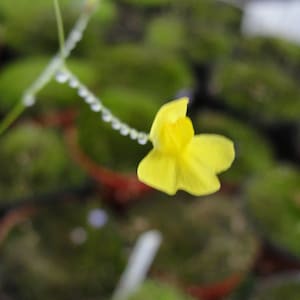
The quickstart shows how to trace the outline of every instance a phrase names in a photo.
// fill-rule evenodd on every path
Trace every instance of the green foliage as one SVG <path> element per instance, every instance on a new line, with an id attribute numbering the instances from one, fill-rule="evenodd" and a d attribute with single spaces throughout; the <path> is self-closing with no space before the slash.
<path id="1" fill-rule="evenodd" d="M 171 278 L 189 284 L 199 284 L 212 283 L 223 280 L 237 274 L 242 274 L 248 271 L 255 257 L 256 249 L 256 244 L 254 236 L 251 231 L 237 204 L 231 199 L 213 196 L 202 199 L 190 199 L 182 195 L 170 198 L 153 194 L 148 201 L 142 202 L 131 210 L 127 224 L 122 224 L 122 229 L 127 238 L 133 241 L 138 234 L 149 229 L 157 229 L 161 231 L 163 236 L 163 242 L 152 270 Z"/>
<path id="2" fill-rule="evenodd" d="M 292 254 L 296 256 L 300 256 L 299 222 L 300 212 L 300 202 L 299 198 L 300 192 L 299 182 L 300 178 L 300 174 L 298 170 L 291 167 L 279 166 L 262 174 L 253 179 L 248 185 L 246 192 L 248 207 L 251 215 L 255 223 L 263 234 L 276 245 L 285 249 Z"/>
<path id="3" fill-rule="evenodd" d="M 250 176 L 254 174 L 259 174 L 271 168 L 275 165 L 272 150 L 267 140 L 262 136 L 253 128 L 235 119 L 225 115 L 225 114 L 207 111 L 205 111 L 198 114 L 195 119 L 196 133 L 208 133 L 224 135 L 234 141 L 236 154 L 235 160 L 229 172 L 224 173 L 222 176 L 225 180 L 234 183 L 241 183 Z"/>
<path id="4" fill-rule="evenodd" d="M 146 281 L 138 291 L 138 292 L 129 298 L 128 300 L 151 300 L 155 299 L 156 300 L 191 300 L 191 298 L 184 295 L 170 286 L 166 285 L 153 281 Z"/>
<path id="5" fill-rule="evenodd" d="M 113 217 L 109 215 L 108 222 L 101 228 L 92 227 L 87 221 L 91 209 L 103 207 L 97 199 L 86 199 L 88 204 L 63 204 L 42 210 L 34 217 L 30 223 L 14 230 L 9 239 L 2 247 L 1 290 L 3 294 L 7 294 L 11 299 L 38 300 L 43 299 L 47 300 L 54 299 L 60 300 L 71 299 L 76 300 L 109 299 L 113 291 L 126 262 L 126 253 Z M 79 243 L 74 243 L 71 238 L 72 232 L 79 229 L 85 233 L 86 238 Z M 14 285 L 14 289 L 9 288 Z"/>
<path id="6" fill-rule="evenodd" d="M 245 117 L 265 123 L 287 120 L 298 121 L 300 113 L 299 64 L 300 52 L 299 47 L 278 39 L 268 38 L 246 38 L 239 35 L 241 12 L 233 7 L 212 0 L 102 0 L 75 55 L 76 59 L 67 60 L 67 64 L 82 81 L 97 94 L 108 108 L 119 118 L 133 127 L 148 132 L 156 112 L 165 101 L 170 100 L 183 88 L 192 88 L 199 78 L 194 78 L 190 68 L 198 64 L 215 65 L 214 81 L 219 99 L 224 99 L 226 106 Z M 159 229 L 165 238 L 152 270 L 183 284 L 209 284 L 248 272 L 255 258 L 257 243 L 235 199 L 214 196 L 192 200 L 180 192 L 175 198 L 154 194 L 131 209 L 126 217 L 117 221 L 113 218 L 101 229 L 93 228 L 86 223 L 87 213 L 94 207 L 99 207 L 99 203 L 58 207 L 43 211 L 30 222 L 13 231 L 2 248 L 0 299 L 24 300 L 80 300 L 109 299 L 126 262 L 128 251 L 124 249 L 124 238 L 132 246 L 138 235 L 148 229 Z M 272 150 L 266 138 L 258 133 L 256 128 L 222 113 L 204 111 L 196 116 L 195 128 L 197 133 L 216 133 L 226 135 L 234 141 L 237 155 L 232 168 L 221 177 L 229 183 L 242 184 L 250 177 L 256 176 L 246 189 L 249 210 L 259 229 L 276 244 L 299 256 L 299 194 L 299 171 L 295 168 L 276 168 Z M 44 68 L 50 57 L 58 48 L 55 16 L 52 1 L 0 0 L 1 71 L 0 76 L 0 113 L 4 114 L 21 98 L 24 91 Z M 46 193 L 70 185 L 81 183 L 84 176 L 72 163 L 58 132 L 24 123 L 7 133 L 0 141 L 0 194 L 3 199 Z M 101 120 L 101 114 L 90 111 L 72 88 L 52 82 L 37 95 L 38 104 L 29 111 L 39 114 L 50 110 L 76 106 L 81 111 L 77 123 L 80 147 L 95 162 L 118 171 L 133 172 L 151 146 L 141 147 L 134 141 L 122 136 Z M 166 286 L 148 281 L 130 300 L 178 300 L 186 297 Z M 60 0 L 66 34 L 80 12 L 82 0 Z M 264 295 L 252 299 L 293 299 L 294 291 L 299 295 L 298 287 L 290 285 L 279 290 L 266 288 Z M 83 244 L 75 244 L 70 239 L 70 234 L 76 227 L 86 231 L 87 239 Z"/>
<path id="7" fill-rule="evenodd" d="M 110 23 L 111 22 L 116 18 L 117 14 L 117 7 L 115 3 L 113 1 L 109 0 L 102 0 L 100 4 L 101 5 L 101 9 L 99 9 L 95 12 L 94 17 L 96 20 L 96 22 L 106 23 Z M 91 20 L 92 22 L 94 21 L 92 20 Z"/>
<path id="8" fill-rule="evenodd" d="M 162 16 L 156 18 L 151 22 L 147 28 L 146 38 L 146 42 L 148 46 L 154 48 L 159 49 L 163 51 L 167 51 L 178 50 L 184 48 L 185 40 L 185 28 L 183 23 L 180 19 L 173 16 Z"/>
<path id="9" fill-rule="evenodd" d="M 242 37 L 236 47 L 236 51 L 237 55 L 240 59 L 247 59 L 257 61 L 267 61 L 274 64 L 275 63 L 283 69 L 287 71 L 295 71 L 299 68 L 300 50 L 298 45 L 286 41 L 281 39 L 269 37 Z"/>
<path id="10" fill-rule="evenodd" d="M 206 1 L 194 1 L 186 2 L 180 6 L 185 6 L 186 14 L 187 32 L 186 43 L 186 50 L 188 55 L 193 61 L 198 62 L 205 63 L 218 60 L 230 56 L 237 42 L 237 38 L 239 33 L 239 24 L 241 16 L 241 12 L 238 10 L 227 5 L 223 5 L 217 1 Z"/>
<path id="11" fill-rule="evenodd" d="M 26 197 L 49 192 L 80 183 L 83 179 L 83 175 L 73 164 L 60 137 L 52 130 L 28 124 L 23 125 L 12 129 L 9 134 L 3 137 L 0 142 L 0 159 L 1 163 L 0 182 L 0 188 L 1 200 L 6 201 L 10 199 Z"/>
<path id="12" fill-rule="evenodd" d="M 300 112 L 300 103 L 299 98 L 300 90 L 298 84 L 297 79 L 284 72 L 282 68 L 274 64 L 266 62 L 256 62 L 248 60 L 246 61 L 230 61 L 223 65 L 218 71 L 215 80 L 221 96 L 227 104 L 235 108 L 239 112 L 244 115 L 248 115 L 261 121 L 268 122 L 278 120 L 297 120 Z"/>
<path id="13" fill-rule="evenodd" d="M 105 88 L 111 88 L 118 86 L 134 89 L 138 92 L 141 91 L 160 103 L 173 98 L 176 93 L 183 87 L 192 85 L 192 79 L 188 66 L 179 57 L 175 56 L 155 50 L 148 49 L 147 47 L 130 44 L 120 44 L 122 45 L 107 47 L 98 52 L 93 54 L 93 59 L 96 63 L 100 75 L 99 84 L 101 91 Z"/>
<path id="14" fill-rule="evenodd" d="M 2 0 L 0 4 L 0 13 L 3 17 L 4 23 L 6 30 L 4 39 L 5 43 L 19 53 L 34 53 L 42 51 L 45 53 L 53 53 L 57 48 L 57 34 L 55 29 L 56 27 L 56 23 L 52 0 L 34 1 L 18 0 L 18 5 L 16 5 L 9 0 Z M 64 21 L 66 29 L 69 29 L 80 10 L 82 2 L 77 0 L 60 0 L 60 3 L 64 17 Z"/>

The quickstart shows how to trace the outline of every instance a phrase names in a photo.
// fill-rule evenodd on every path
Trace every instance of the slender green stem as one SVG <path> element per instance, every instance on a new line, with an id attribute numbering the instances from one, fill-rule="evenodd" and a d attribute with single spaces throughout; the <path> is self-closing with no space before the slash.
<path id="1" fill-rule="evenodd" d="M 4 133 L 7 128 L 20 116 L 25 109 L 26 108 L 23 103 L 24 102 L 19 102 L 9 113 L 5 118 L 0 124 L 0 135 Z"/>
<path id="2" fill-rule="evenodd" d="M 59 4 L 59 0 L 54 0 L 54 4 L 56 19 L 57 25 L 58 35 L 60 50 L 60 54 L 62 61 L 63 61 L 65 57 L 64 48 L 65 39 L 64 38 L 64 30 L 62 18 L 61 12 Z"/>

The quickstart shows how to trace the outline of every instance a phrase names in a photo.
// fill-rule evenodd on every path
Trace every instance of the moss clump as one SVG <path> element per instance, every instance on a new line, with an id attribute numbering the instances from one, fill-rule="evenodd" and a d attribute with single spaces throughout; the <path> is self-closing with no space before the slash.
<path id="1" fill-rule="evenodd" d="M 286 71 L 291 72 L 297 71 L 299 68 L 300 51 L 299 47 L 295 44 L 291 42 L 281 39 L 270 37 L 242 37 L 236 47 L 236 55 L 241 59 L 247 59 L 255 61 L 267 61 L 271 63 L 274 63 L 279 66 Z"/>
<path id="2" fill-rule="evenodd" d="M 106 300 L 110 298 L 126 262 L 126 253 L 113 216 L 106 210 L 108 218 L 102 227 L 95 227 L 89 222 L 91 213 L 95 210 L 104 209 L 97 199 L 87 199 L 87 204 L 78 204 L 74 203 L 62 204 L 39 211 L 37 216 L 33 217 L 30 223 L 26 223 L 12 232 L 2 248 L 1 291 L 11 299 L 38 300 L 43 299 L 47 300 L 54 299 L 63 300 L 67 299 L 82 300 L 89 300 L 96 299 Z"/>
<path id="3" fill-rule="evenodd" d="M 128 299 L 129 300 L 154 300 L 152 299 L 161 300 L 191 300 L 193 299 L 183 294 L 172 287 L 153 281 L 146 281 L 137 292 Z"/>
<path id="4" fill-rule="evenodd" d="M 276 245 L 284 249 L 295 256 L 300 257 L 300 234 L 299 229 L 300 207 L 300 202 L 299 198 L 300 192 L 299 182 L 300 178 L 300 174 L 298 170 L 291 167 L 283 166 L 279 166 L 275 169 L 273 169 L 258 176 L 249 183 L 245 192 L 247 198 L 248 208 L 252 217 L 260 232 Z"/>
<path id="5" fill-rule="evenodd" d="M 220 95 L 224 99 L 225 103 L 233 108 L 242 115 L 247 116 L 262 122 L 269 122 L 281 120 L 298 120 L 300 109 L 300 101 L 298 101 L 300 90 L 296 78 L 290 75 L 281 68 L 273 63 L 252 61 L 230 61 L 222 66 L 216 74 L 215 80 L 219 90 Z"/>
<path id="6" fill-rule="evenodd" d="M 250 298 L 250 300 L 280 300 L 284 299 L 293 300 L 299 300 L 300 288 L 299 276 L 295 275 L 289 275 L 285 277 L 281 275 L 277 277 L 271 278 L 260 283 L 258 285 L 254 293 Z"/>
<path id="7" fill-rule="evenodd" d="M 250 176 L 269 170 L 275 163 L 271 147 L 267 140 L 262 136 L 253 128 L 223 113 L 219 113 L 210 111 L 204 111 L 197 114 L 195 118 L 195 124 L 196 132 L 200 134 L 202 133 L 221 134 L 233 140 L 235 145 L 236 157 L 234 162 L 230 170 L 222 175 L 225 181 L 232 183 L 241 183 Z"/>
<path id="8" fill-rule="evenodd" d="M 42 128 L 29 124 L 24 124 L 13 129 L 5 136 L 0 140 L 0 159 L 1 163 L 0 182 L 1 200 L 6 200 L 31 196 L 54 191 L 81 183 L 84 178 L 82 172 L 75 167 L 70 158 L 61 139 L 54 130 Z"/>
<path id="9" fill-rule="evenodd" d="M 181 19 L 173 16 L 166 17 L 166 16 L 156 18 L 151 22 L 147 28 L 146 37 L 146 42 L 149 47 L 155 48 L 159 49 L 163 51 L 174 51 L 179 50 L 184 48 L 185 40 L 185 28 L 183 23 Z"/>
<path id="10" fill-rule="evenodd" d="M 241 17 L 240 11 L 228 5 L 223 5 L 215 1 L 209 1 L 193 1 L 181 3 L 181 9 L 186 12 L 185 22 L 187 26 L 186 45 L 185 49 L 188 56 L 195 62 L 205 63 L 219 60 L 229 56 L 233 53 L 235 45 L 237 44 L 239 31 L 239 25 Z"/>
<path id="11" fill-rule="evenodd" d="M 148 229 L 157 229 L 161 231 L 163 236 L 162 246 L 154 263 L 153 270 L 170 278 L 189 284 L 201 284 L 218 282 L 237 274 L 246 273 L 253 262 L 256 251 L 256 244 L 255 239 L 237 204 L 231 200 L 213 196 L 202 199 L 188 199 L 182 196 L 170 199 L 162 196 L 154 195 L 148 201 L 142 202 L 131 210 L 128 224 L 121 224 L 128 240 L 135 240 L 135 236 Z"/>
<path id="12" fill-rule="evenodd" d="M 96 65 L 101 72 L 99 76 L 99 84 L 102 93 L 103 89 L 109 88 L 113 88 L 117 86 L 136 90 L 148 95 L 158 103 L 163 103 L 164 101 L 172 99 L 179 89 L 191 85 L 193 81 L 189 68 L 186 63 L 179 57 L 168 52 L 164 52 L 145 46 L 134 44 L 120 44 L 116 46 L 107 46 L 97 53 L 93 53 L 93 60 L 97 62 Z"/>
<path id="13" fill-rule="evenodd" d="M 6 32 L 4 38 L 4 42 L 19 53 L 36 53 L 42 51 L 45 53 L 50 53 L 57 50 L 57 35 L 54 29 L 56 25 L 55 15 L 53 9 L 53 4 L 52 0 L 34 1 L 19 0 L 17 6 L 12 2 L 8 0 L 2 0 L 0 4 L 0 11 L 2 15 Z M 81 7 L 80 1 L 61 0 L 60 3 L 64 18 L 64 22 L 67 29 L 68 30 L 78 14 L 79 14 Z"/>

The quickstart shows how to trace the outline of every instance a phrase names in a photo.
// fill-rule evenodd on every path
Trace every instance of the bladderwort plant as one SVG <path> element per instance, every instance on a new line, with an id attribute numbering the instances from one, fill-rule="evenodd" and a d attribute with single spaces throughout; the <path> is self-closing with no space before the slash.
<path id="1" fill-rule="evenodd" d="M 60 50 L 49 63 L 45 69 L 40 75 L 24 93 L 20 101 L 0 124 L 0 135 L 17 119 L 26 108 L 36 104 L 36 95 L 50 80 L 55 79 L 58 83 L 66 84 L 71 88 L 76 90 L 78 95 L 90 108 L 94 113 L 99 113 L 103 121 L 110 124 L 113 130 L 118 131 L 121 135 L 126 136 L 142 145 L 146 144 L 151 141 L 153 148 L 149 153 L 140 163 L 137 170 L 139 180 L 154 188 L 174 196 L 179 188 L 197 196 L 210 194 L 216 192 L 221 187 L 217 175 L 230 167 L 234 159 L 235 154 L 233 142 L 225 137 L 214 134 L 205 134 L 195 135 L 191 120 L 186 115 L 188 102 L 188 98 L 182 98 L 166 104 L 161 107 L 155 117 L 149 134 L 135 129 L 115 116 L 102 102 L 67 66 L 67 59 L 82 37 L 92 14 L 101 3 L 101 0 L 85 0 L 82 12 L 65 42 L 64 37 L 64 28 L 58 0 L 53 0 L 57 24 Z"/>
<path id="2" fill-rule="evenodd" d="M 20 116 L 26 109 L 32 106 L 36 103 L 37 94 L 52 80 L 56 72 L 65 64 L 65 60 L 69 57 L 71 53 L 81 39 L 91 16 L 97 7 L 97 0 L 85 0 L 82 11 L 70 33 L 65 43 L 64 40 L 61 16 L 57 0 L 54 0 L 56 14 L 59 31 L 59 36 L 61 48 L 59 53 L 55 55 L 41 73 L 23 93 L 20 100 L 0 123 L 0 135 L 2 135 Z"/>
<path id="3" fill-rule="evenodd" d="M 102 119 L 105 122 L 110 123 L 113 129 L 119 131 L 121 135 L 128 136 L 133 140 L 137 140 L 139 144 L 143 145 L 147 143 L 148 139 L 148 134 L 139 131 L 118 119 L 109 109 L 105 107 L 100 99 L 90 91 L 86 85 L 73 73 L 67 68 L 67 60 L 70 55 L 82 38 L 88 23 L 92 15 L 101 4 L 101 0 L 85 0 L 82 11 L 68 37 L 65 42 L 64 35 L 63 23 L 58 0 L 53 0 L 57 24 L 60 50 L 53 58 L 38 77 L 24 92 L 19 102 L 4 119 L 0 124 L 0 135 L 4 133 L 19 116 L 23 113 L 25 109 L 33 106 L 36 102 L 37 95 L 50 81 L 54 79 L 59 83 L 64 84 L 68 84 L 70 88 L 77 90 L 78 96 L 82 99 L 89 105 L 91 110 L 97 113 L 101 113 Z"/>

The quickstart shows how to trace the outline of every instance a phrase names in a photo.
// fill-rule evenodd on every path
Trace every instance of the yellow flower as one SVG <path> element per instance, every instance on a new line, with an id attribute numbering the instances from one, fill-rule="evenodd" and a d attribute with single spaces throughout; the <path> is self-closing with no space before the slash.
<path id="1" fill-rule="evenodd" d="M 173 196 L 177 190 L 184 190 L 194 195 L 206 195 L 216 192 L 220 187 L 220 183 L 216 174 L 226 170 L 230 167 L 234 159 L 234 147 L 232 141 L 222 136 L 213 134 L 205 134 L 195 135 L 192 123 L 190 119 L 186 117 L 188 98 L 182 98 L 166 104 L 158 111 L 152 126 L 149 137 L 154 147 L 150 152 L 140 163 L 137 171 L 139 180 L 150 186 Z"/>

